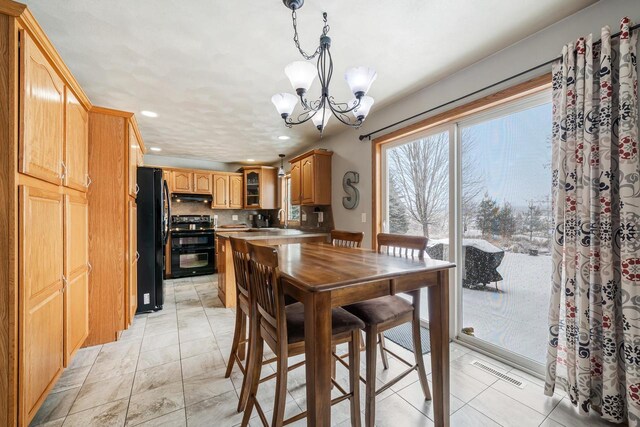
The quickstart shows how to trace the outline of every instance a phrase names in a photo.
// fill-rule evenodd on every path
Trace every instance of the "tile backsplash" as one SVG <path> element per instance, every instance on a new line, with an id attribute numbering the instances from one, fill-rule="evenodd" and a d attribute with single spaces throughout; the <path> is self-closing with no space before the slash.
<path id="1" fill-rule="evenodd" d="M 214 214 L 218 216 L 218 225 L 243 224 L 251 225 L 252 221 L 248 216 L 260 213 L 264 214 L 269 211 L 247 210 L 213 209 L 210 208 L 210 204 L 206 203 L 192 202 L 174 202 L 171 207 L 172 209 L 172 215 L 209 215 L 213 218 Z M 237 220 L 233 221 L 233 215 L 237 215 Z"/>

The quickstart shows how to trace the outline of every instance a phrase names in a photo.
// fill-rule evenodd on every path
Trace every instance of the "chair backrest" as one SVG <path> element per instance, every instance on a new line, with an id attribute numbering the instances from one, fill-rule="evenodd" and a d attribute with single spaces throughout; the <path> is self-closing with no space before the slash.
<path id="1" fill-rule="evenodd" d="M 280 281 L 280 272 L 278 266 L 278 255 L 275 248 L 248 243 L 250 262 L 250 278 L 252 297 L 255 301 L 260 316 L 268 322 L 275 330 L 280 330 L 285 320 L 284 313 L 285 304 L 284 299 L 284 294 L 281 288 Z"/>
<path id="2" fill-rule="evenodd" d="M 410 258 L 424 259 L 424 254 L 427 246 L 428 238 L 421 236 L 401 235 L 397 234 L 379 233 L 377 236 L 377 247 L 378 253 L 384 253 L 395 256 Z"/>
<path id="3" fill-rule="evenodd" d="M 230 237 L 230 243 L 232 254 L 233 265 L 235 274 L 237 290 L 246 297 L 248 298 L 249 288 L 249 249 L 246 240 Z"/>
<path id="4" fill-rule="evenodd" d="M 331 230 L 331 242 L 333 246 L 360 248 L 364 236 L 364 232 L 353 232 L 337 230 Z"/>

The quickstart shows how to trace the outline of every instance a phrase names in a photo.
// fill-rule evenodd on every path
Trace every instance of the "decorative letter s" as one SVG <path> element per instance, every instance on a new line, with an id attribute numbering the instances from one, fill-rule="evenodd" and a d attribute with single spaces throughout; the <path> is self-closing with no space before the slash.
<path id="1" fill-rule="evenodd" d="M 359 174 L 353 171 L 349 171 L 344 174 L 343 180 L 343 187 L 344 191 L 349 195 L 344 197 L 343 198 L 343 206 L 347 209 L 354 209 L 358 206 L 359 202 L 359 192 L 357 188 L 353 185 L 359 183 Z"/>

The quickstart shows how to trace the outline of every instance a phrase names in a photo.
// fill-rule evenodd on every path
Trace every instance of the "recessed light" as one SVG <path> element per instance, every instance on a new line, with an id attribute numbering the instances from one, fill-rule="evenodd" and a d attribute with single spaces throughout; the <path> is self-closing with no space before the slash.
<path id="1" fill-rule="evenodd" d="M 162 148 L 158 147 L 150 147 L 150 150 L 155 152 L 159 152 L 162 151 Z"/>
<path id="2" fill-rule="evenodd" d="M 248 159 L 245 161 L 249 162 L 253 162 L 256 160 L 254 159 Z"/>
<path id="3" fill-rule="evenodd" d="M 158 114 L 154 112 L 146 110 L 144 110 L 140 113 L 144 116 L 154 118 L 158 117 Z"/>
<path id="4" fill-rule="evenodd" d="M 291 137 L 284 135 L 278 136 L 278 139 L 281 140 L 289 140 L 290 138 Z"/>

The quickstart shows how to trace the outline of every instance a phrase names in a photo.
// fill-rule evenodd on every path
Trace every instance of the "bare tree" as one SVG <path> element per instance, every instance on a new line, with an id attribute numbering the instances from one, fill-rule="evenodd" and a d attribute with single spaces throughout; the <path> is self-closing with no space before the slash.
<path id="1" fill-rule="evenodd" d="M 448 133 L 444 132 L 407 143 L 389 150 L 389 169 L 395 183 L 400 199 L 413 219 L 421 225 L 423 236 L 430 237 L 430 229 L 438 220 L 443 221 L 447 211 L 449 195 L 449 142 Z M 463 156 L 463 210 L 473 210 L 473 206 L 477 197 L 482 191 L 482 180 L 477 177 L 477 170 L 475 166 L 475 156 Z M 473 139 L 463 134 L 463 151 L 471 150 L 473 143 Z"/>

